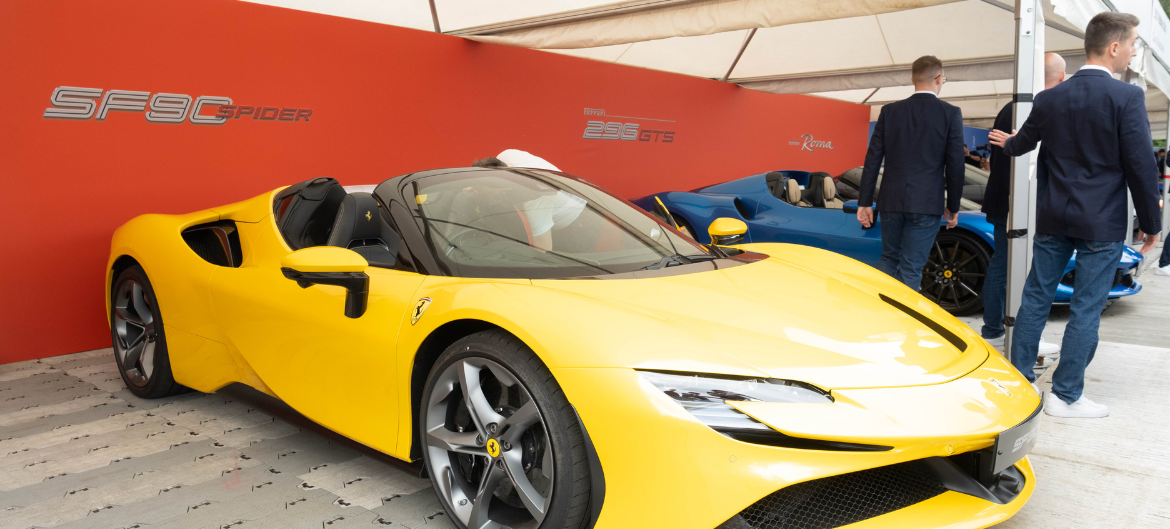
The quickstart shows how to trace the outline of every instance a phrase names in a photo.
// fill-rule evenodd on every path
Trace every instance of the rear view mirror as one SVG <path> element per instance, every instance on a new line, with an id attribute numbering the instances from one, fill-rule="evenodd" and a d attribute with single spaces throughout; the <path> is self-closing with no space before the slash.
<path id="1" fill-rule="evenodd" d="M 709 227 L 708 232 L 711 238 L 712 244 L 725 246 L 739 244 L 744 240 L 747 229 L 747 225 L 742 221 L 737 219 L 725 217 L 721 217 L 712 222 Z"/>
<path id="2" fill-rule="evenodd" d="M 368 263 L 365 258 L 351 250 L 337 247 L 319 246 L 294 251 L 281 259 L 281 271 L 286 278 L 296 281 L 299 286 L 306 288 L 314 284 L 341 286 L 347 290 L 344 313 L 348 318 L 357 318 L 363 315 L 366 309 L 369 286 L 369 276 L 365 273 Z"/>

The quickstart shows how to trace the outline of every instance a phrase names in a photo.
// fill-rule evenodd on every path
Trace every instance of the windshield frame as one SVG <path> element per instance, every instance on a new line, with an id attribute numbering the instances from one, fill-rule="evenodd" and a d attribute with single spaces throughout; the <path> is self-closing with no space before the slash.
<path id="1" fill-rule="evenodd" d="M 653 222 L 657 227 L 684 242 L 689 243 L 690 247 L 684 247 L 667 235 L 668 244 L 658 243 L 666 250 L 663 256 L 682 255 L 701 257 L 705 260 L 727 261 L 718 267 L 725 268 L 739 262 L 754 262 L 757 258 L 736 256 L 728 258 L 718 258 L 705 246 L 681 232 L 674 226 L 667 225 L 650 213 L 600 186 L 576 176 L 555 171 L 521 168 L 494 167 L 490 168 L 458 168 L 424 171 L 391 178 L 376 186 L 374 194 L 389 211 L 399 230 L 403 232 L 403 242 L 414 256 L 425 256 L 423 267 L 433 275 L 487 279 L 567 279 L 613 277 L 646 277 L 658 275 L 675 275 L 677 266 L 662 266 L 660 270 L 638 270 L 638 275 L 629 270 L 620 270 L 598 275 L 596 270 L 572 273 L 552 273 L 561 267 L 490 267 L 492 271 L 501 272 L 485 275 L 465 275 L 458 273 L 459 266 L 443 254 L 425 229 L 426 221 L 420 226 L 413 201 L 415 184 L 426 178 L 470 172 L 488 172 L 507 171 L 523 177 L 535 178 L 555 188 L 571 192 L 572 188 L 564 185 L 559 179 L 566 179 L 586 186 L 622 204 Z M 639 233 L 641 237 L 650 237 L 624 222 L 621 216 L 587 197 L 574 194 L 584 199 L 610 222 L 621 223 L 619 226 Z M 701 270 L 686 266 L 696 272 Z"/>

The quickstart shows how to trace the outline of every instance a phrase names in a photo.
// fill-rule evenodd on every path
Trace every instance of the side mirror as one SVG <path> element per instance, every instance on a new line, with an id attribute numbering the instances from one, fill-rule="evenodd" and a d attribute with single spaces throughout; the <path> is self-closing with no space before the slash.
<path id="1" fill-rule="evenodd" d="M 847 214 L 856 214 L 859 208 L 857 200 L 851 200 L 843 203 L 842 211 Z"/>
<path id="2" fill-rule="evenodd" d="M 369 277 L 365 272 L 369 264 L 362 256 L 351 250 L 337 247 L 321 246 L 296 250 L 281 259 L 281 271 L 286 278 L 296 281 L 299 286 L 306 288 L 314 284 L 341 286 L 347 290 L 344 313 L 348 318 L 358 318 L 363 315 L 366 309 L 369 287 Z"/>
<path id="3" fill-rule="evenodd" d="M 708 231 L 713 245 L 720 245 L 724 246 L 733 245 L 741 243 L 747 230 L 747 226 L 744 222 L 737 219 L 723 217 L 717 219 L 710 224 Z"/>

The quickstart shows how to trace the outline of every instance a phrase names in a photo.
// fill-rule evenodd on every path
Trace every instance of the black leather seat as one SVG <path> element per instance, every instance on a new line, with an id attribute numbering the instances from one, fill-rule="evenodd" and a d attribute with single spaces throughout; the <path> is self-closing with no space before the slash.
<path id="1" fill-rule="evenodd" d="M 351 249 L 364 257 L 370 265 L 391 268 L 395 266 L 401 239 L 383 218 L 378 201 L 370 193 L 356 192 L 345 196 L 338 211 L 326 245 Z"/>
<path id="2" fill-rule="evenodd" d="M 274 201 L 273 210 L 278 228 L 288 245 L 294 250 L 325 244 L 341 203 L 346 196 L 346 192 L 334 178 L 322 177 L 300 182 L 289 187 L 279 193 Z"/>
<path id="3" fill-rule="evenodd" d="M 787 190 L 784 182 L 787 178 L 782 171 L 772 171 L 765 175 L 767 184 L 769 191 L 774 197 L 787 201 Z"/>

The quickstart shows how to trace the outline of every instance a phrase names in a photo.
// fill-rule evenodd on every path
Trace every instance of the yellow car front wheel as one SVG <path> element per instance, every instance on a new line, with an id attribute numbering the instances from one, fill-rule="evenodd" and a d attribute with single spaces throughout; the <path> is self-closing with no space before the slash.
<path id="1" fill-rule="evenodd" d="M 590 471 L 585 452 L 584 436 L 574 412 L 549 370 L 527 346 L 504 331 L 484 331 L 459 340 L 442 354 L 430 372 L 421 401 L 420 434 L 428 472 L 445 510 L 459 526 L 524 528 L 551 527 L 578 528 L 586 521 L 590 492 Z"/>

